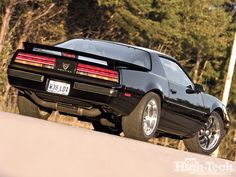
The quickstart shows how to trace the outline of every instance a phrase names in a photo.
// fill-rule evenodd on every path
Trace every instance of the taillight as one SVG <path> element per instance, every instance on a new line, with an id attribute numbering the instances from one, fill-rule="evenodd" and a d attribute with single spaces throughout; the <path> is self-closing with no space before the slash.
<path id="1" fill-rule="evenodd" d="M 23 64 L 30 65 L 34 66 L 47 68 L 54 69 L 56 61 L 56 58 L 43 56 L 39 55 L 25 53 L 19 52 L 16 57 L 15 62 Z"/>
<path id="2" fill-rule="evenodd" d="M 77 72 L 75 73 L 82 75 L 95 78 L 101 79 L 114 82 L 119 82 L 119 75 L 118 71 L 117 71 L 106 69 L 99 67 L 79 63 L 77 67 Z"/>

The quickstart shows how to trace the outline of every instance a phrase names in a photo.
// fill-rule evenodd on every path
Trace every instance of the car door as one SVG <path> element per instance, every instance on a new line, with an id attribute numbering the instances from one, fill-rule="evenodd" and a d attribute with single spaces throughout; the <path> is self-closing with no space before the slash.
<path id="1" fill-rule="evenodd" d="M 201 120 L 205 114 L 203 111 L 204 107 L 202 95 L 201 93 L 192 92 L 188 92 L 188 90 L 194 90 L 194 85 L 189 77 L 179 64 L 173 60 L 165 58 L 160 58 L 163 67 L 167 78 L 169 83 L 169 95 L 167 99 L 166 98 L 167 103 L 167 107 L 165 111 L 164 122 L 163 120 L 161 124 L 171 133 L 173 133 L 185 136 L 194 133 L 199 130 L 202 124 Z"/>

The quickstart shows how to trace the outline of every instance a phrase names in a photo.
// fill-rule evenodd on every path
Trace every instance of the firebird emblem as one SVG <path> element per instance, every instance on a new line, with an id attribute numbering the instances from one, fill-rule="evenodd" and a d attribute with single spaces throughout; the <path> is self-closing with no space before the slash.
<path id="1" fill-rule="evenodd" d="M 65 71 L 69 68 L 70 64 L 68 63 L 63 63 L 62 66 Z"/>

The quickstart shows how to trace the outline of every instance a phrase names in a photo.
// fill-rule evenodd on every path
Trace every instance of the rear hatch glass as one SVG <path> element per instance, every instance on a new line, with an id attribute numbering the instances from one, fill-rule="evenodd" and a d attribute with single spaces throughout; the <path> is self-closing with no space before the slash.
<path id="1" fill-rule="evenodd" d="M 58 44 L 55 46 L 58 47 L 77 51 L 81 52 L 88 53 L 99 56 L 105 57 L 109 59 L 119 60 L 120 61 L 129 63 L 140 66 L 146 68 L 150 70 L 151 68 L 151 64 L 150 57 L 149 53 L 143 50 L 120 44 L 116 43 L 101 41 L 92 40 L 86 39 L 74 39 Z"/>

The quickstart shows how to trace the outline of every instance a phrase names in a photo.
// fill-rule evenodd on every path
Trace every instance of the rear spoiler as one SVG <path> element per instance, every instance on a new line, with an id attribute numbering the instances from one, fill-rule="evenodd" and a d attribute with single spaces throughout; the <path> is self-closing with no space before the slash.
<path id="1" fill-rule="evenodd" d="M 105 61 L 109 67 L 116 68 L 125 68 L 135 70 L 150 71 L 150 69 L 145 67 L 139 66 L 141 65 L 136 65 L 132 63 L 122 61 L 114 59 L 108 58 L 102 56 L 94 55 L 92 54 L 79 51 L 72 50 L 58 47 L 40 44 L 39 44 L 24 42 L 23 45 L 25 50 L 28 51 L 33 51 L 42 53 L 46 53 L 48 52 L 43 52 L 43 50 L 46 51 L 50 51 L 50 55 L 51 54 L 59 56 L 63 56 L 62 53 L 70 54 L 76 56 L 80 56 L 90 58 L 92 59 Z M 79 61 L 79 58 L 75 58 L 78 59 Z"/>

